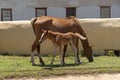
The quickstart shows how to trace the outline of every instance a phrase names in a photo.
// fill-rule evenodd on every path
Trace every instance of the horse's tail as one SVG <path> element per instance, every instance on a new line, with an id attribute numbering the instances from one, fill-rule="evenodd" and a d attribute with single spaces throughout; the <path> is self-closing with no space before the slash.
<path id="1" fill-rule="evenodd" d="M 36 32 L 35 29 L 34 24 L 37 19 L 38 18 L 32 18 L 31 20 L 31 24 L 34 32 L 36 36 Z"/>

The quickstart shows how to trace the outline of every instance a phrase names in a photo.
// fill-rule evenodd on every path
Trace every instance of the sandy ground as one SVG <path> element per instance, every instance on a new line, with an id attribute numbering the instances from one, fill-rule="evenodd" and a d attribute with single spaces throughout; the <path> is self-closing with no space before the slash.
<path id="1" fill-rule="evenodd" d="M 54 77 L 56 76 L 52 77 L 43 78 L 41 79 L 29 78 L 15 79 L 8 79 L 11 80 L 120 80 L 120 73 L 118 74 L 97 74 L 91 75 L 93 74 L 89 75 L 91 74 L 79 75 L 70 75 L 62 76 Z"/>

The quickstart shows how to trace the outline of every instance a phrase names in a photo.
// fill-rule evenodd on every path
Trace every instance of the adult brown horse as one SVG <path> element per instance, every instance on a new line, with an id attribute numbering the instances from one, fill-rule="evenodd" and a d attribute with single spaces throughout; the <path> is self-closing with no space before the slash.
<path id="1" fill-rule="evenodd" d="M 31 51 L 33 52 L 36 48 L 38 53 L 40 63 L 43 65 L 44 65 L 44 63 L 40 55 L 40 44 L 38 44 L 39 41 L 42 33 L 42 29 L 47 30 L 51 30 L 51 31 L 64 33 L 68 32 L 72 32 L 76 33 L 75 32 L 79 33 L 83 36 L 87 38 L 87 36 L 83 28 L 82 28 L 78 19 L 72 16 L 73 17 L 65 18 L 58 18 L 47 16 L 40 16 L 42 17 L 38 17 L 31 20 L 31 25 L 32 23 L 33 30 L 36 36 L 36 39 L 33 44 L 32 47 Z M 88 39 L 84 40 L 81 40 L 84 51 L 85 56 L 86 56 L 90 63 L 91 62 L 93 61 L 92 49 L 89 44 Z M 34 53 L 31 53 L 31 60 L 33 66 L 34 64 Z M 79 50 L 77 50 L 77 63 L 79 62 L 80 64 L 79 55 Z M 67 45 L 65 45 L 64 48 L 63 62 L 64 62 L 64 58 L 67 47 Z M 78 49 L 79 40 L 79 38 L 76 42 L 76 46 Z"/>

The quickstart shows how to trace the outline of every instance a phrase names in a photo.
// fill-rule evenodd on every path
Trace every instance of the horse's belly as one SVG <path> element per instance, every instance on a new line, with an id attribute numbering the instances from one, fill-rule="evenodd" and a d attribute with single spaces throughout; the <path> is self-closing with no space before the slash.
<path id="1" fill-rule="evenodd" d="M 55 27 L 57 28 L 52 28 L 49 30 L 56 32 L 66 33 L 69 32 L 74 32 L 74 30 L 72 28 L 68 27 Z"/>

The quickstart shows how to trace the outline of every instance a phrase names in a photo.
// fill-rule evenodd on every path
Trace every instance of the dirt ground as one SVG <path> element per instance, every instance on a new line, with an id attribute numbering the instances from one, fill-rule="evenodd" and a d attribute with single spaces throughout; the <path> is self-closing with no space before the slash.
<path id="1" fill-rule="evenodd" d="M 71 75 L 59 77 L 53 77 L 41 79 L 39 80 L 120 80 L 120 74 L 96 74 L 92 75 L 88 74 L 90 75 L 87 74 L 85 75 Z"/>
<path id="2" fill-rule="evenodd" d="M 68 75 L 64 76 L 66 75 L 62 76 L 60 76 L 54 77 L 56 76 L 43 78 L 41 79 L 29 78 L 15 79 L 8 79 L 11 80 L 120 80 L 120 73 L 116 73 L 118 74 L 95 74 L 91 75 L 93 74 L 78 75 Z"/>

